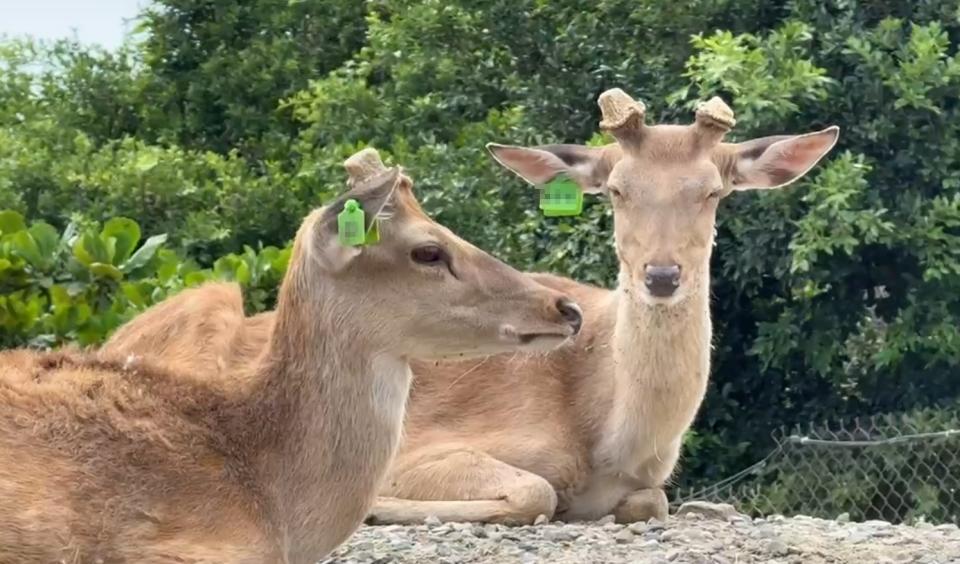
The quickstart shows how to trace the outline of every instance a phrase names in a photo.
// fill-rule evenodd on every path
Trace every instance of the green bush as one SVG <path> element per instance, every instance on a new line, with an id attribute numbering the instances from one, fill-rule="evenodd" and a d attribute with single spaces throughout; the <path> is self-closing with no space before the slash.
<path id="1" fill-rule="evenodd" d="M 70 223 L 62 233 L 41 220 L 28 225 L 20 214 L 11 210 L 0 212 L 0 347 L 25 346 L 48 347 L 70 342 L 86 345 L 100 343 L 114 329 L 137 313 L 183 288 L 212 280 L 236 281 L 244 287 L 246 300 L 251 310 L 262 310 L 271 306 L 289 259 L 289 249 L 265 248 L 257 252 L 248 247 L 240 255 L 232 254 L 217 259 L 212 269 L 201 269 L 192 261 L 185 261 L 165 246 L 167 235 L 155 235 L 142 241 L 138 223 L 126 218 L 113 218 L 100 225 L 92 223 Z"/>

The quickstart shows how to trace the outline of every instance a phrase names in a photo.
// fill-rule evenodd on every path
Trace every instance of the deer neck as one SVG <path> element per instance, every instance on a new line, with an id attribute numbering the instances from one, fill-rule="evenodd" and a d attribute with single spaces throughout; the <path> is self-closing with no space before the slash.
<path id="1" fill-rule="evenodd" d="M 283 537 L 287 538 L 291 562 L 323 555 L 343 540 L 362 522 L 398 445 L 411 376 L 408 361 L 384 351 L 362 324 L 351 322 L 349 300 L 340 300 L 331 292 L 317 292 L 317 276 L 309 276 L 309 289 L 293 271 L 282 286 L 270 347 L 260 360 L 256 413 L 260 420 L 253 443 L 259 445 L 253 462 Z"/>
<path id="2" fill-rule="evenodd" d="M 711 324 L 709 314 L 709 262 L 690 277 L 692 285 L 684 301 L 670 307 L 651 306 L 636 298 L 641 289 L 634 287 L 628 274 L 621 270 L 619 286 L 616 291 L 617 307 L 612 343 L 613 380 L 611 406 L 599 452 L 601 462 L 631 473 L 640 460 L 652 455 L 665 458 L 692 422 L 706 389 L 709 367 L 711 335 Z"/>

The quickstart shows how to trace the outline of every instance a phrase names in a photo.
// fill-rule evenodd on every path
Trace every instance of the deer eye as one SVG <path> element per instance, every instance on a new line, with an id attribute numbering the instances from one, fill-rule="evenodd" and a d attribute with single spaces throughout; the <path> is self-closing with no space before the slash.
<path id="1" fill-rule="evenodd" d="M 435 265 L 446 264 L 446 252 L 440 247 L 436 245 L 427 245 L 415 248 L 411 252 L 411 259 L 418 264 L 429 265 Z"/>
<path id="2" fill-rule="evenodd" d="M 722 193 L 722 188 L 718 188 L 708 194 L 707 198 L 708 200 L 712 200 L 719 199 Z"/>
<path id="3" fill-rule="evenodd" d="M 618 199 L 622 198 L 622 194 L 619 189 L 614 188 L 608 186 L 608 191 L 611 196 Z"/>

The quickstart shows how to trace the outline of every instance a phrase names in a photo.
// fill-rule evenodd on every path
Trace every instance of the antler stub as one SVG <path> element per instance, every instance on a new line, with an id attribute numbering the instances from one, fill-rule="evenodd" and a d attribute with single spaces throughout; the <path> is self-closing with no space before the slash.
<path id="1" fill-rule="evenodd" d="M 379 154 L 375 149 L 368 147 L 356 153 L 344 161 L 343 165 L 348 175 L 348 185 L 354 187 L 375 176 L 387 170 L 383 163 Z"/>
<path id="2" fill-rule="evenodd" d="M 635 136 L 641 132 L 644 126 L 645 106 L 642 102 L 636 101 L 621 89 L 615 88 L 603 92 L 598 99 L 598 104 L 601 110 L 602 116 L 600 127 L 609 132 L 622 141 Z"/>

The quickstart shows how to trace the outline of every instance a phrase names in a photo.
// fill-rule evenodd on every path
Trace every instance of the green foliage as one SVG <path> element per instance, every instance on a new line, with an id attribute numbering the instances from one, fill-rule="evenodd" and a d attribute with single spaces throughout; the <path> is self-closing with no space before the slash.
<path id="1" fill-rule="evenodd" d="M 138 312 L 183 288 L 212 280 L 236 281 L 245 289 L 245 297 L 251 310 L 262 310 L 272 306 L 278 286 L 287 266 L 290 250 L 268 247 L 256 252 L 248 246 L 240 255 L 232 254 L 217 259 L 212 269 L 201 269 L 191 261 L 185 261 L 165 247 L 166 235 L 154 235 L 141 242 L 140 225 L 128 218 L 111 218 L 102 225 L 72 223 L 61 233 L 45 222 L 37 221 L 28 226 L 20 213 L 4 209 L 0 216 L 0 346 L 55 346 L 69 341 L 85 345 L 99 343 L 115 328 Z"/>
<path id="2" fill-rule="evenodd" d="M 28 228 L 13 214 L 0 215 L 3 238 L 3 343 L 95 341 L 132 312 L 181 287 L 215 276 L 248 284 L 252 309 L 268 308 L 287 255 L 263 245 L 284 246 L 305 212 L 343 189 L 342 160 L 368 144 L 409 171 L 426 210 L 472 242 L 522 269 L 551 271 L 610 286 L 617 274 L 610 208 L 602 198 L 588 197 L 578 218 L 545 219 L 538 213 L 536 193 L 492 163 L 484 143 L 598 142 L 596 96 L 606 88 L 619 86 L 647 102 L 650 121 L 688 122 L 696 102 L 722 94 L 738 113 L 734 140 L 841 125 L 840 145 L 801 182 L 785 190 L 733 195 L 721 205 L 713 269 L 714 365 L 709 393 L 689 443 L 681 483 L 701 483 L 727 475 L 766 453 L 771 429 L 809 420 L 955 404 L 960 396 L 960 108 L 960 21 L 955 0 L 791 0 L 700 0 L 685 2 L 610 0 L 586 4 L 569 0 L 410 0 L 281 2 L 228 0 L 162 0 L 140 20 L 146 39 L 112 54 L 71 43 L 0 42 L 0 206 L 35 220 Z M 134 217 L 144 233 L 166 233 L 169 239 L 152 252 L 125 220 L 92 226 L 111 217 Z M 55 295 L 51 288 L 83 283 L 78 294 Z"/>

